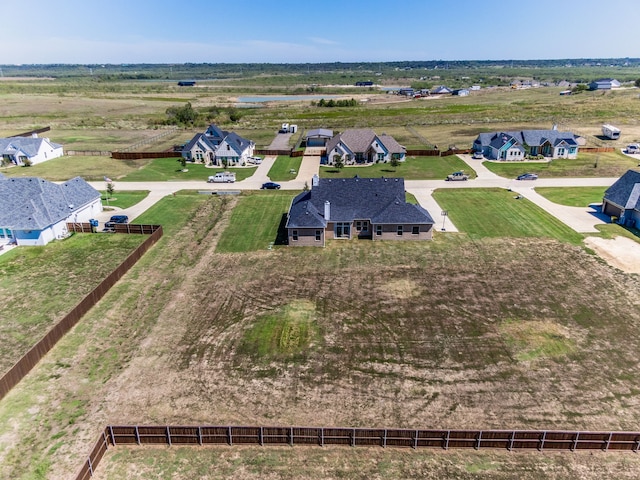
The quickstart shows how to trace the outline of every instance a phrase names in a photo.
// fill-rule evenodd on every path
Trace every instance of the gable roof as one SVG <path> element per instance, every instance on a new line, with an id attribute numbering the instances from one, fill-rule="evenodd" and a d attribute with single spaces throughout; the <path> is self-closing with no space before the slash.
<path id="1" fill-rule="evenodd" d="M 76 177 L 59 185 L 37 177 L 24 177 L 22 178 L 0 178 L 0 226 L 14 230 L 41 230 L 67 218 L 73 213 L 100 198 L 100 193 L 92 187 L 81 177 Z"/>
<path id="2" fill-rule="evenodd" d="M 47 138 L 31 137 L 12 137 L 8 138 L 0 138 L 0 155 L 7 154 L 14 154 L 19 151 L 24 153 L 27 157 L 31 158 L 37 155 L 43 143 L 46 143 L 55 149 L 63 147 L 61 145 L 51 142 Z"/>
<path id="3" fill-rule="evenodd" d="M 505 143 L 513 139 L 518 143 L 522 145 L 535 146 L 540 146 L 547 142 L 554 146 L 556 146 L 564 141 L 569 145 L 578 145 L 575 135 L 570 132 L 563 132 L 551 129 L 549 130 L 529 130 L 505 132 L 480 133 L 474 143 L 484 146 L 490 146 L 497 149 L 501 148 Z"/>
<path id="4" fill-rule="evenodd" d="M 305 136 L 307 138 L 312 138 L 316 137 L 323 138 L 332 138 L 333 136 L 333 131 L 328 129 L 324 129 L 320 128 L 321 129 L 314 129 L 309 131 Z"/>
<path id="5" fill-rule="evenodd" d="M 640 171 L 633 170 L 629 170 L 605 191 L 604 199 L 623 208 L 640 211 Z"/>
<path id="6" fill-rule="evenodd" d="M 401 145 L 391 136 L 386 134 L 383 134 L 378 137 L 379 139 L 390 154 L 399 153 L 406 153 L 406 148 Z"/>
<path id="7" fill-rule="evenodd" d="M 241 153 L 251 146 L 252 142 L 249 140 L 239 136 L 235 132 L 231 132 L 225 137 L 224 141 L 232 147 L 236 152 Z"/>
<path id="8" fill-rule="evenodd" d="M 326 151 L 330 153 L 338 144 L 342 143 L 350 151 L 355 154 L 367 152 L 376 138 L 382 145 L 382 147 L 390 153 L 405 153 L 406 149 L 397 142 L 392 136 L 384 134 L 377 136 L 373 130 L 369 129 L 350 129 L 333 137 L 327 144 Z"/>
<path id="9" fill-rule="evenodd" d="M 405 201 L 404 178 L 351 178 L 349 179 L 319 179 L 310 191 L 304 192 L 295 197 L 290 208 L 286 228 L 325 228 L 328 222 L 350 222 L 356 219 L 369 220 L 375 224 L 397 224 L 401 223 L 420 224 L 434 224 L 433 219 L 425 209 L 416 205 L 409 204 Z M 325 204 L 329 201 L 329 219 L 325 218 Z"/>

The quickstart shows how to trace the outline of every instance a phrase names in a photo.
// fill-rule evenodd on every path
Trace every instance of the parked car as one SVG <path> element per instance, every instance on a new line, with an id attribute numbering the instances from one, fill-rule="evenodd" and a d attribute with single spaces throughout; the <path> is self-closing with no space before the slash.
<path id="1" fill-rule="evenodd" d="M 281 185 L 277 183 L 273 182 L 267 182 L 262 184 L 261 189 L 280 189 L 281 187 Z"/>
<path id="2" fill-rule="evenodd" d="M 444 180 L 451 181 L 465 181 L 469 179 L 469 175 L 466 174 L 462 171 L 458 171 L 446 176 L 448 177 Z"/>
<path id="3" fill-rule="evenodd" d="M 114 228 L 115 228 L 115 224 L 124 224 L 128 223 L 128 216 L 126 215 L 113 215 L 108 222 L 105 223 L 105 229 L 102 231 L 115 231 Z"/>
<path id="4" fill-rule="evenodd" d="M 515 179 L 517 180 L 536 180 L 538 177 L 538 175 L 534 173 L 525 173 L 521 175 L 520 175 Z"/>
<path id="5" fill-rule="evenodd" d="M 473 159 L 484 159 L 483 152 L 479 151 L 475 151 L 472 156 Z"/>
<path id="6" fill-rule="evenodd" d="M 258 157 L 249 157 L 248 162 L 252 164 L 260 165 L 262 162 L 262 158 Z"/>
<path id="7" fill-rule="evenodd" d="M 640 153 L 640 145 L 638 144 L 629 144 L 626 148 L 626 153 L 629 154 L 635 154 Z"/>

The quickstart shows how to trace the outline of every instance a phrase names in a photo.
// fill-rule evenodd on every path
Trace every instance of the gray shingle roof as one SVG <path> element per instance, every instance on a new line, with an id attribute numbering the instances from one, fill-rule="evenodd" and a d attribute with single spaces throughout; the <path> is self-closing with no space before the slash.
<path id="1" fill-rule="evenodd" d="M 383 134 L 379 136 L 379 139 L 390 154 L 399 153 L 406 153 L 406 148 L 402 146 L 390 135 Z"/>
<path id="2" fill-rule="evenodd" d="M 307 138 L 313 138 L 317 137 L 322 138 L 327 138 L 329 139 L 333 137 L 333 131 L 328 129 L 324 129 L 320 128 L 321 129 L 315 129 L 308 131 L 308 133 L 304 136 Z"/>
<path id="3" fill-rule="evenodd" d="M 621 207 L 627 209 L 636 210 L 640 211 L 640 171 L 633 170 L 629 170 L 624 174 L 613 184 L 605 191 L 604 199 Z"/>
<path id="4" fill-rule="evenodd" d="M 524 130 L 522 131 L 494 132 L 488 133 L 481 133 L 473 144 L 485 146 L 491 146 L 494 148 L 500 148 L 507 141 L 513 138 L 521 145 L 536 146 L 541 146 L 548 140 L 554 147 L 563 141 L 570 145 L 578 145 L 574 134 L 570 132 L 563 132 L 555 130 Z"/>
<path id="5" fill-rule="evenodd" d="M 225 138 L 225 141 L 240 154 L 246 150 L 253 143 L 249 140 L 241 137 L 234 132 L 230 132 Z"/>
<path id="6" fill-rule="evenodd" d="M 23 152 L 27 157 L 31 158 L 37 155 L 42 143 L 47 142 L 54 148 L 60 148 L 61 145 L 48 141 L 46 138 L 22 137 L 13 137 L 9 138 L 0 138 L 0 155 L 7 154 L 14 154 L 18 151 Z"/>
<path id="7" fill-rule="evenodd" d="M 25 177 L 23 178 L 0 178 L 0 227 L 16 230 L 40 230 L 67 218 L 76 211 L 86 206 L 100 197 L 100 193 L 78 176 L 61 184 L 56 184 L 37 177 Z"/>
<path id="8" fill-rule="evenodd" d="M 409 204 L 405 201 L 404 178 L 351 178 L 349 179 L 319 179 L 318 184 L 312 187 L 311 191 L 301 193 L 292 202 L 287 223 L 287 228 L 324 228 L 328 220 L 324 218 L 325 206 L 325 201 L 330 201 L 330 210 L 329 221 L 336 222 L 350 222 L 356 219 L 369 220 L 375 224 L 401 223 L 422 224 L 434 224 L 433 220 L 427 211 L 421 207 Z"/>

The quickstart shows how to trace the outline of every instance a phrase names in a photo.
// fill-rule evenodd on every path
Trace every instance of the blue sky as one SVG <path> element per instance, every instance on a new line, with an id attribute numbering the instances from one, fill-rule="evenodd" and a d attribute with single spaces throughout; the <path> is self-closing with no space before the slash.
<path id="1" fill-rule="evenodd" d="M 59 63 L 294 63 L 426 60 L 477 60 L 640 57 L 637 0 L 515 0 L 511 1 L 485 0 L 323 0 L 319 1 L 227 0 L 31 0 L 24 2 L 0 0 L 2 21 L 0 29 L 0 64 Z"/>

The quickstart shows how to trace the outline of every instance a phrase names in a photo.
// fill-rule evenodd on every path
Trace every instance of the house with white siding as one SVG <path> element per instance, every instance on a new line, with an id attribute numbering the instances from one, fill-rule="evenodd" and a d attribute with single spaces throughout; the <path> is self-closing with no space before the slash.
<path id="1" fill-rule="evenodd" d="M 95 218 L 102 211 L 101 194 L 80 177 L 76 177 L 63 183 L 59 184 L 35 177 L 8 178 L 0 175 L 0 243 L 14 243 L 18 245 L 37 246 L 45 245 L 53 240 L 63 238 L 68 235 L 67 223 L 86 222 Z"/>
<path id="2" fill-rule="evenodd" d="M 514 161 L 520 161 L 530 157 L 542 156 L 553 159 L 560 158 L 577 159 L 579 147 L 576 135 L 570 132 L 562 132 L 555 129 L 550 130 L 530 130 L 481 133 L 473 143 L 473 152 L 482 152 L 484 157 L 491 160 Z"/>
<path id="3" fill-rule="evenodd" d="M 238 135 L 233 132 L 227 132 L 212 124 L 207 129 L 204 133 L 198 133 L 184 147 L 182 151 L 182 157 L 188 161 L 205 163 L 209 165 L 220 166 L 220 165 L 235 166 L 239 166 L 246 165 L 249 158 L 253 156 L 255 148 L 255 143 Z"/>
<path id="4" fill-rule="evenodd" d="M 56 143 L 52 142 L 47 138 L 40 138 L 35 135 L 31 137 L 18 137 L 0 138 L 0 156 L 4 164 L 11 164 L 21 166 L 27 163 L 33 165 L 55 158 L 60 157 L 64 155 L 63 146 Z"/>

